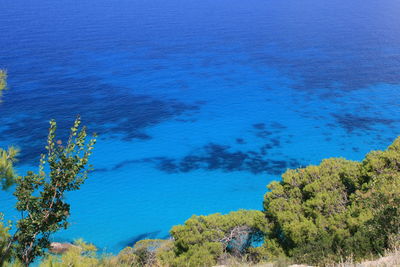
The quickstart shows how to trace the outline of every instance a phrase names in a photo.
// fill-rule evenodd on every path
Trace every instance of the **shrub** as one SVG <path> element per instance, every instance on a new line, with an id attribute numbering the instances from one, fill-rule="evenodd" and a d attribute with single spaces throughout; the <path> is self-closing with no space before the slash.
<path id="1" fill-rule="evenodd" d="M 265 215 L 269 223 L 266 233 L 266 240 L 264 246 L 267 250 L 274 251 L 282 250 L 286 254 L 301 262 L 325 264 L 352 256 L 356 259 L 371 255 L 378 255 L 389 247 L 389 237 L 399 233 L 400 227 L 399 205 L 400 201 L 400 139 L 398 139 L 385 151 L 376 151 L 369 153 L 362 163 L 336 158 L 323 160 L 319 166 L 311 166 L 294 170 L 288 170 L 282 177 L 282 181 L 272 183 L 267 187 L 271 190 L 265 195 L 264 202 Z"/>
<path id="2" fill-rule="evenodd" d="M 136 257 L 137 261 L 140 266 L 154 266 L 158 265 L 158 262 L 157 255 L 159 252 L 164 250 L 169 247 L 170 247 L 171 240 L 151 239 L 146 239 L 137 242 L 131 251 Z"/>
<path id="3" fill-rule="evenodd" d="M 79 267 L 92 267 L 99 266 L 100 262 L 96 255 L 97 248 L 92 244 L 87 243 L 81 239 L 74 241 L 74 246 L 72 246 L 63 254 L 61 256 L 49 255 L 42 261 L 39 267 L 66 267 L 70 266 Z"/>
<path id="4" fill-rule="evenodd" d="M 172 266 L 211 266 L 217 263 L 220 256 L 225 252 L 237 256 L 245 254 L 254 243 L 262 240 L 263 235 L 262 233 L 265 223 L 264 217 L 261 211 L 241 210 L 236 212 L 232 212 L 226 215 L 216 214 L 205 216 L 194 216 L 187 220 L 184 225 L 179 225 L 172 228 L 170 232 L 174 240 L 172 250 L 168 250 L 161 253 L 159 257 L 164 264 Z"/>
<path id="5" fill-rule="evenodd" d="M 7 240 L 8 241 L 10 237 L 9 230 L 10 230 L 10 226 L 4 224 L 3 218 L 3 214 L 0 213 L 0 254 L 5 256 L 5 260 L 8 260 L 10 256 L 9 253 L 6 252 L 7 249 L 6 248 L 8 244 Z"/>

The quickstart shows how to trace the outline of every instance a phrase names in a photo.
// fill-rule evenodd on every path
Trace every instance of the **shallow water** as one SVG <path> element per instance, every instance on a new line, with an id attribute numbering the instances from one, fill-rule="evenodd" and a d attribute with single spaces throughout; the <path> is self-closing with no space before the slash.
<path id="1" fill-rule="evenodd" d="M 261 209 L 266 185 L 287 169 L 318 163 L 322 158 L 339 156 L 360 161 L 369 150 L 386 148 L 400 132 L 399 108 L 400 88 L 400 21 L 398 17 L 400 2 L 383 0 L 328 1 L 306 0 L 263 1 L 259 0 L 147 1 L 131 0 L 41 1 L 0 0 L 0 67 L 8 70 L 9 86 L 0 105 L 0 145 L 16 144 L 22 148 L 19 173 L 36 167 L 39 155 L 43 150 L 49 119 L 54 118 L 59 123 L 61 137 L 79 112 L 89 129 L 100 134 L 92 160 L 95 170 L 80 191 L 67 195 L 72 207 L 71 227 L 67 230 L 56 234 L 54 240 L 70 240 L 81 237 L 94 243 L 102 249 L 113 252 L 144 238 L 165 238 L 171 226 L 182 222 L 193 214 L 224 213 L 241 208 Z M 10 219 L 19 219 L 13 210 L 14 200 L 11 192 L 0 192 L 1 209 Z"/>

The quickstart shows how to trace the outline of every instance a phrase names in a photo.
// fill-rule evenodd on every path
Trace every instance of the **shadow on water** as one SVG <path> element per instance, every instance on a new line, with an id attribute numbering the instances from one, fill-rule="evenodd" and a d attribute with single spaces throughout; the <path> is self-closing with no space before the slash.
<path id="1" fill-rule="evenodd" d="M 119 242 L 118 245 L 122 247 L 128 247 L 128 246 L 132 247 L 139 241 L 145 239 L 155 239 L 161 232 L 161 230 L 158 230 L 158 231 L 142 233 L 132 237 L 126 240 Z"/>
<path id="2" fill-rule="evenodd" d="M 259 123 L 252 125 L 252 133 L 257 137 L 263 140 L 258 148 L 253 150 L 238 150 L 228 145 L 209 143 L 189 154 L 180 158 L 172 158 L 167 156 L 163 156 L 132 160 L 126 160 L 119 163 L 109 169 L 99 169 L 98 172 L 113 171 L 134 164 L 147 163 L 166 173 L 185 173 L 198 170 L 205 170 L 209 171 L 220 170 L 226 172 L 243 171 L 255 174 L 264 173 L 274 175 L 280 175 L 289 168 L 297 168 L 303 164 L 297 159 L 286 156 L 277 155 L 276 151 L 282 148 L 282 143 L 290 143 L 292 135 L 285 135 L 286 126 L 275 122 L 269 124 Z M 234 143 L 239 144 L 243 144 L 247 143 L 245 139 L 241 137 L 235 139 Z M 267 127 L 270 134 L 267 135 L 263 134 Z"/>
<path id="3" fill-rule="evenodd" d="M 346 132 L 350 134 L 356 131 L 370 131 L 374 129 L 379 126 L 391 127 L 395 123 L 400 121 L 398 120 L 376 117 L 361 116 L 348 113 L 344 114 L 332 114 L 336 121 L 338 126 L 342 127 Z M 327 124 L 328 127 L 335 127 L 335 124 Z"/>
<path id="4" fill-rule="evenodd" d="M 58 122 L 60 139 L 65 138 L 68 133 L 67 129 L 71 126 L 73 121 L 77 114 L 82 115 L 83 123 L 89 127 L 90 132 L 96 132 L 102 136 L 112 136 L 127 141 L 136 139 L 145 140 L 152 138 L 145 132 L 146 128 L 164 121 L 184 114 L 189 116 L 198 109 L 199 105 L 186 104 L 172 99 L 161 99 L 146 95 L 132 94 L 128 88 L 116 87 L 102 82 L 98 79 L 93 77 L 86 78 L 68 78 L 50 79 L 41 86 L 43 93 L 26 97 L 27 92 L 12 90 L 8 98 L 0 107 L 1 116 L 0 141 L 12 142 L 22 148 L 21 162 L 28 162 L 36 161 L 43 148 L 47 133 L 48 122 L 52 117 Z"/>

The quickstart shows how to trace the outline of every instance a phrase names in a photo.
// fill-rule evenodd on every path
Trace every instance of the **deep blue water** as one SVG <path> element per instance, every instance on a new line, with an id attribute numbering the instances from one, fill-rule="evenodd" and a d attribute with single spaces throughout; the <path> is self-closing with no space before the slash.
<path id="1" fill-rule="evenodd" d="M 400 132 L 400 38 L 399 1 L 379 0 L 302 0 L 271 1 L 267 0 L 139 0 L 31 0 L 0 0 L 0 68 L 8 69 L 9 85 L 0 105 L 0 145 L 16 144 L 22 148 L 22 155 L 18 167 L 20 174 L 37 166 L 39 155 L 43 150 L 49 121 L 53 117 L 59 124 L 62 137 L 78 113 L 86 125 L 100 135 L 92 160 L 95 170 L 80 191 L 69 194 L 67 199 L 72 205 L 71 227 L 55 235 L 54 240 L 70 240 L 81 237 L 108 251 L 114 252 L 143 238 L 165 238 L 171 226 L 183 222 L 193 214 L 224 213 L 241 208 L 261 209 L 266 185 L 287 169 L 318 163 L 322 158 L 339 156 L 360 161 L 369 150 L 386 148 Z M 15 200 L 11 192 L 0 192 L 0 211 L 7 213 L 7 218 L 19 219 L 13 208 Z"/>

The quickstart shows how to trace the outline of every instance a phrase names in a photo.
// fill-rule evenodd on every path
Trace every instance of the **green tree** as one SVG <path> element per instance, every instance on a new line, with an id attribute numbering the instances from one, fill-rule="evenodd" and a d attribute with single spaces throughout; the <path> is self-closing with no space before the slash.
<path id="1" fill-rule="evenodd" d="M 300 262 L 323 264 L 333 262 L 351 256 L 357 259 L 371 255 L 379 255 L 389 247 L 389 239 L 399 233 L 400 227 L 400 212 L 399 208 L 400 200 L 400 137 L 386 151 L 374 151 L 368 154 L 362 162 L 351 161 L 339 158 L 326 159 L 318 166 L 311 166 L 294 170 L 288 170 L 282 177 L 282 181 L 272 183 L 267 187 L 271 190 L 266 193 L 264 201 L 265 214 L 269 224 L 267 229 L 264 247 L 271 251 L 280 251 Z"/>
<path id="2" fill-rule="evenodd" d="M 310 260 L 309 254 L 318 260 L 326 254 L 336 255 L 335 245 L 341 242 L 350 235 L 349 221 L 349 208 L 352 204 L 351 194 L 355 192 L 361 176 L 359 163 L 342 159 L 326 159 L 318 166 L 310 166 L 302 169 L 290 170 L 283 174 L 281 182 L 273 182 L 267 187 L 271 190 L 266 194 L 264 202 L 265 213 L 270 225 L 265 246 L 279 244 L 288 256 L 293 256 L 301 260 Z"/>
<path id="3" fill-rule="evenodd" d="M 0 255 L 6 255 L 7 241 L 10 237 L 9 230 L 10 230 L 10 226 L 9 225 L 5 225 L 3 216 L 0 212 Z M 9 256 L 8 254 L 7 256 Z M 1 263 L 0 265 L 1 267 Z"/>
<path id="4" fill-rule="evenodd" d="M 80 128 L 81 122 L 79 116 L 71 129 L 70 137 L 64 147 L 60 141 L 56 141 L 56 123 L 52 119 L 50 126 L 46 149 L 48 154 L 41 156 L 38 174 L 29 170 L 26 176 L 16 178 L 16 190 L 14 194 L 18 200 L 16 207 L 18 211 L 22 214 L 22 218 L 17 222 L 15 234 L 10 238 L 6 249 L 6 253 L 0 257 L 0 265 L 4 261 L 7 254 L 12 249 L 20 261 L 27 267 L 36 257 L 44 255 L 45 250 L 49 248 L 49 236 L 60 229 L 68 226 L 67 219 L 70 213 L 70 205 L 64 201 L 65 194 L 69 191 L 78 190 L 87 177 L 89 169 L 87 166 L 89 158 L 96 140 L 94 137 L 88 141 L 85 127 Z"/>
<path id="5" fill-rule="evenodd" d="M 376 255 L 382 253 L 384 249 L 400 244 L 393 244 L 393 241 L 400 241 L 400 138 L 398 138 L 384 151 L 374 151 L 368 154 L 363 162 L 362 168 L 364 180 L 363 186 L 357 195 L 360 204 L 363 209 L 373 211 L 373 216 L 371 220 L 360 229 L 359 234 L 365 236 L 369 236 L 373 247 L 373 251 Z"/>
<path id="6" fill-rule="evenodd" d="M 262 233 L 265 222 L 263 213 L 261 211 L 249 210 L 240 210 L 224 215 L 218 213 L 206 216 L 194 216 L 187 220 L 184 225 L 174 226 L 170 232 L 174 240 L 172 249 L 163 251 L 159 256 L 163 265 L 178 266 L 211 266 L 217 263 L 218 259 L 226 252 L 234 256 L 240 256 L 246 253 L 251 246 L 256 242 L 262 240 L 263 235 Z"/>

